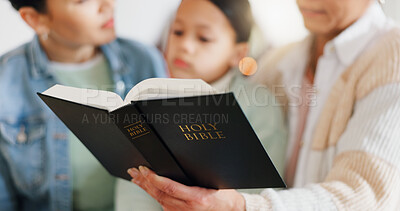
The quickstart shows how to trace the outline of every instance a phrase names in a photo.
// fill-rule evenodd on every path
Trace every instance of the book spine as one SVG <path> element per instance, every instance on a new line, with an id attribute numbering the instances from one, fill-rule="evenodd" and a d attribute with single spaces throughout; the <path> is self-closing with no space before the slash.
<path id="1" fill-rule="evenodd" d="M 150 168 L 156 173 L 161 176 L 164 176 L 189 186 L 193 185 L 191 181 L 184 172 L 172 154 L 160 139 L 160 137 L 151 125 L 146 121 L 146 117 L 141 113 L 139 108 L 134 105 L 136 104 L 130 104 L 115 111 L 114 114 L 118 116 L 117 125 L 121 131 L 127 138 L 139 151 L 151 166 Z M 137 165 L 132 167 L 138 167 Z"/>

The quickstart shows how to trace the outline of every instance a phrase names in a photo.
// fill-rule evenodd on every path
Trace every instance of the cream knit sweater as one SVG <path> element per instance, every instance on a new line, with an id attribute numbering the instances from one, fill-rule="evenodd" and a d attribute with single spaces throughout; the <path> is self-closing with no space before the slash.
<path id="1" fill-rule="evenodd" d="M 311 152 L 306 160 L 314 165 L 308 165 L 308 169 L 302 169 L 309 174 L 320 174 L 321 170 L 328 168 L 328 174 L 324 176 L 322 181 L 317 181 L 302 188 L 296 188 L 278 191 L 267 189 L 260 195 L 242 194 L 245 198 L 247 211 L 260 210 L 400 210 L 400 29 L 394 29 L 384 35 L 371 47 L 358 58 L 355 63 L 346 70 L 336 82 L 331 91 L 328 99 L 321 114 L 313 136 Z M 275 64 L 271 62 L 268 68 L 271 70 L 267 78 L 268 85 L 276 85 L 282 83 L 282 74 L 273 68 Z M 287 98 L 283 97 L 280 99 L 283 104 L 287 103 Z M 270 61 L 279 61 L 279 55 Z M 276 96 L 286 96 L 278 92 Z M 283 90 L 274 90 L 279 92 Z"/>

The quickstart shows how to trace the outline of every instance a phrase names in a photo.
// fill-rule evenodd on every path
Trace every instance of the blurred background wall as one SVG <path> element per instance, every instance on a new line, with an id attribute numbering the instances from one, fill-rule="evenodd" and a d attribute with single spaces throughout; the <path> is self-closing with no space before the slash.
<path id="1" fill-rule="evenodd" d="M 115 13 L 117 34 L 122 37 L 133 39 L 155 45 L 159 43 L 176 9 L 179 4 L 180 0 L 116 0 L 116 15 Z M 250 0 L 255 18 L 260 30 L 260 37 L 267 41 L 261 46 L 280 46 L 303 38 L 307 33 L 303 25 L 300 13 L 298 11 L 294 0 Z M 16 11 L 15 12 L 7 0 L 0 0 L 0 55 L 31 39 L 33 35 L 32 31 L 21 19 Z M 391 17 L 400 23 L 400 0 L 386 0 L 384 7 L 385 12 Z"/>

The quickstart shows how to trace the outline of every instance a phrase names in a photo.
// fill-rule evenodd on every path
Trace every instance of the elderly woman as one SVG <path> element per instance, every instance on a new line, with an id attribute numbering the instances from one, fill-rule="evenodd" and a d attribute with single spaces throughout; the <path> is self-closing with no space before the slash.
<path id="1" fill-rule="evenodd" d="M 134 182 L 140 186 L 161 203 L 166 210 L 338 210 L 400 210 L 400 131 L 400 31 L 383 13 L 378 3 L 371 0 L 348 0 L 344 1 L 330 0 L 296 0 L 311 35 L 307 39 L 270 55 L 263 71 L 256 78 L 271 86 L 280 87 L 275 90 L 288 111 L 291 137 L 286 164 L 286 181 L 292 188 L 285 190 L 277 190 L 267 189 L 259 195 L 240 194 L 232 190 L 210 190 L 197 187 L 188 187 L 157 175 L 144 167 L 129 170 Z"/>

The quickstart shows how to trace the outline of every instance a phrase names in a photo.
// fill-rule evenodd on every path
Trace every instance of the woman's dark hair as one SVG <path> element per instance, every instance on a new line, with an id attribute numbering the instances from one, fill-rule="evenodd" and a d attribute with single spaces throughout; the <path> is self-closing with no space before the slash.
<path id="1" fill-rule="evenodd" d="M 46 11 L 46 0 L 9 0 L 12 6 L 17 10 L 18 10 L 23 7 L 30 7 L 34 8 L 37 12 L 41 13 L 45 13 Z"/>
<path id="2" fill-rule="evenodd" d="M 208 0 L 219 8 L 225 15 L 228 19 L 237 35 L 236 41 L 239 43 L 242 42 L 248 42 L 254 22 L 253 16 L 251 10 L 250 4 L 248 0 Z"/>

